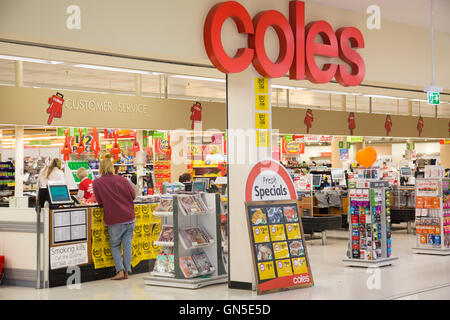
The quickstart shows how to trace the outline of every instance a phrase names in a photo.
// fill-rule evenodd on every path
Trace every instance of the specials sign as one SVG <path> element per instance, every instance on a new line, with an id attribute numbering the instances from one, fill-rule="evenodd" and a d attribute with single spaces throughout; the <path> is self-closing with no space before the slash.
<path id="1" fill-rule="evenodd" d="M 257 294 L 262 294 L 304 287 L 309 287 L 313 285 L 313 280 L 306 247 L 301 219 L 299 213 L 294 185 L 289 175 L 280 163 L 272 160 L 265 160 L 257 163 L 251 170 L 246 183 L 246 214 L 257 289 Z"/>
<path id="2" fill-rule="evenodd" d="M 283 166 L 279 162 L 272 160 L 262 160 L 254 165 L 249 174 L 247 179 L 245 191 L 245 197 L 246 201 L 256 201 L 279 200 L 292 200 L 297 199 L 294 184 L 289 174 Z"/>

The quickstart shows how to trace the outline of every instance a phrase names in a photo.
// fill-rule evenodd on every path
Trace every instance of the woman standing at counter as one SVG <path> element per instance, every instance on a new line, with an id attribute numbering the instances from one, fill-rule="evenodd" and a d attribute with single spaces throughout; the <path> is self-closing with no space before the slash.
<path id="1" fill-rule="evenodd" d="M 37 192 L 38 200 L 40 207 L 44 207 L 45 202 L 50 200 L 47 187 L 49 181 L 65 181 L 65 177 L 64 172 L 62 169 L 62 164 L 60 158 L 54 158 L 48 166 L 41 170 L 38 177 L 38 181 L 37 185 L 38 189 L 38 194 Z"/>
<path id="2" fill-rule="evenodd" d="M 131 270 L 132 246 L 133 233 L 135 226 L 134 200 L 136 196 L 133 188 L 126 178 L 115 174 L 113 165 L 110 159 L 103 159 L 100 163 L 99 171 L 101 177 L 94 180 L 93 185 L 94 195 L 99 205 L 104 208 L 104 222 L 108 227 L 111 249 L 117 274 L 110 279 L 114 280 L 128 279 L 128 274 Z M 121 243 L 123 247 L 123 259 L 121 252 Z"/>

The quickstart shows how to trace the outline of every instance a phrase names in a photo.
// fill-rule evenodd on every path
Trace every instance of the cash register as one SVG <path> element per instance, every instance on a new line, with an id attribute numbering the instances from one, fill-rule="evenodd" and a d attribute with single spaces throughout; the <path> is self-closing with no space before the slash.
<path id="1" fill-rule="evenodd" d="M 50 202 L 50 205 L 55 206 L 70 205 L 74 205 L 74 203 L 79 201 L 74 201 L 70 194 L 69 189 L 66 183 L 62 182 L 55 182 L 49 181 L 48 184 L 48 190 Z"/>

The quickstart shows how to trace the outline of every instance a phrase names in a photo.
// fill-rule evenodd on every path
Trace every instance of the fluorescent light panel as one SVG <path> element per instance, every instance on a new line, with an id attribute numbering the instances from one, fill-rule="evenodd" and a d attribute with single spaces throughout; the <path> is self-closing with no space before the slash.
<path id="1" fill-rule="evenodd" d="M 350 93 L 338 91 L 321 90 L 312 89 L 314 90 L 309 90 L 312 92 L 325 93 L 334 94 L 347 95 Z"/>
<path id="2" fill-rule="evenodd" d="M 276 84 L 272 85 L 272 88 L 277 88 L 289 90 L 306 90 L 306 88 L 299 87 L 295 87 L 282 85 L 274 85 Z"/>
<path id="3" fill-rule="evenodd" d="M 374 95 L 363 95 L 367 97 L 378 98 L 391 99 L 395 100 L 397 99 L 400 100 L 404 100 L 408 98 L 398 97 L 390 96 L 378 95 L 372 94 Z"/>
<path id="4" fill-rule="evenodd" d="M 98 70 L 109 71 L 120 72 L 131 73 L 147 75 L 158 75 L 162 73 L 148 71 L 131 69 L 114 67 L 100 66 L 96 65 L 82 64 L 77 64 L 72 66 L 76 67 L 81 68 Z"/>
<path id="5" fill-rule="evenodd" d="M 36 63 L 47 64 L 52 64 L 54 65 L 59 64 L 63 64 L 63 62 L 57 61 L 48 60 L 32 58 L 22 57 L 13 56 L 5 55 L 0 55 L 0 59 L 12 60 L 16 61 L 20 61 Z"/>
<path id="6" fill-rule="evenodd" d="M 227 81 L 224 79 L 212 78 L 195 76 L 181 75 L 171 75 L 172 78 L 177 78 L 195 80 L 205 81 L 218 82 L 224 83 Z"/>

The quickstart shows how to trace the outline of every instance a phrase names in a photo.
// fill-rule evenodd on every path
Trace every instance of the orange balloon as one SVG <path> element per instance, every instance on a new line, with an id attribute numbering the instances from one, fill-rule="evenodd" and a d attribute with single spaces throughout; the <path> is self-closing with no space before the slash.
<path id="1" fill-rule="evenodd" d="M 358 164 L 364 167 L 368 168 L 372 166 L 375 162 L 377 159 L 377 153 L 375 149 L 371 147 L 366 147 L 366 148 L 357 152 L 356 156 L 356 160 Z"/>

